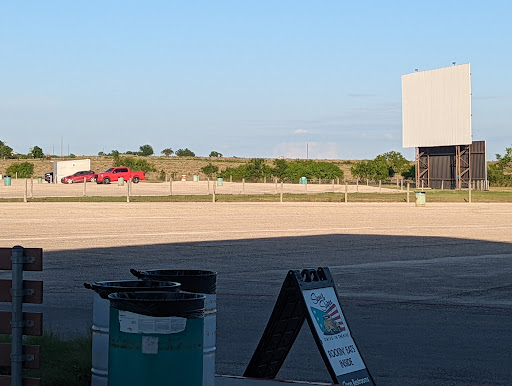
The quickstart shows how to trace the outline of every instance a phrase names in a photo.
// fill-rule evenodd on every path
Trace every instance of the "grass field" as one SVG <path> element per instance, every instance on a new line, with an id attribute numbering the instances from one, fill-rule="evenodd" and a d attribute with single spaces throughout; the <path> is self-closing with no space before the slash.
<path id="1" fill-rule="evenodd" d="M 407 203 L 407 192 L 398 192 L 393 194 L 385 193 L 349 193 L 347 202 L 382 202 Z M 213 202 L 213 195 L 168 195 L 166 196 L 130 196 L 130 202 Z M 345 193 L 315 193 L 301 194 L 283 193 L 283 202 L 345 202 Z M 52 197 L 28 198 L 27 202 L 127 202 L 126 196 L 89 196 L 85 197 Z M 280 194 L 217 194 L 215 198 L 216 202 L 280 202 Z M 480 203 L 512 203 L 512 190 L 502 189 L 504 190 L 476 191 L 471 191 L 471 202 Z M 426 195 L 426 202 L 445 202 L 469 202 L 469 191 L 427 190 Z M 0 198 L 0 202 L 23 202 L 23 198 Z M 415 192 L 410 192 L 409 199 L 410 204 L 415 202 Z"/>

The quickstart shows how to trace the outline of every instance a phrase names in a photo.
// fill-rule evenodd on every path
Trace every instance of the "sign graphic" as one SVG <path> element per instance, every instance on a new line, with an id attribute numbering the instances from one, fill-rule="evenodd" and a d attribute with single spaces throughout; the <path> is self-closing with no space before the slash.
<path id="1" fill-rule="evenodd" d="M 305 320 L 307 320 L 318 347 L 334 383 L 349 386 L 374 386 L 375 384 L 352 337 L 337 296 L 333 279 L 327 267 L 321 267 L 316 270 L 312 269 L 297 270 L 289 271 L 280 293 L 269 321 L 258 346 L 244 374 L 247 377 L 273 379 L 277 374 L 296 338 Z"/>

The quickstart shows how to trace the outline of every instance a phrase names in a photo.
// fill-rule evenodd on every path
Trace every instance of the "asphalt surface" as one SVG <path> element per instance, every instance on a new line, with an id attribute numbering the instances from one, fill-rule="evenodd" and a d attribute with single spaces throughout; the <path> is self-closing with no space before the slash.
<path id="1" fill-rule="evenodd" d="M 44 310 L 45 327 L 67 336 L 89 333 L 92 313 L 92 293 L 81 286 L 83 282 L 130 279 L 129 269 L 208 269 L 218 271 L 217 318 L 217 374 L 242 375 L 260 339 L 288 269 L 328 266 L 333 274 L 346 320 L 377 385 L 510 385 L 512 379 L 512 204 L 430 205 L 416 209 L 414 205 L 338 204 L 181 204 L 56 204 L 2 204 L 1 246 L 40 246 L 46 249 L 44 273 L 27 273 L 26 278 L 43 278 L 45 285 L 45 305 L 25 308 Z M 330 378 L 307 325 L 305 324 L 278 376 L 279 379 L 330 382 Z"/>

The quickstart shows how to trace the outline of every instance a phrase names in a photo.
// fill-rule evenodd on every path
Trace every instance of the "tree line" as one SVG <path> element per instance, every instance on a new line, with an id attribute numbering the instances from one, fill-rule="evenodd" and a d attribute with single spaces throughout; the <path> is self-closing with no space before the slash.
<path id="1" fill-rule="evenodd" d="M 155 154 L 152 146 L 148 144 L 139 147 L 139 151 L 127 151 L 122 153 L 117 150 L 113 150 L 109 153 L 105 153 L 101 150 L 98 154 L 98 156 L 111 156 L 115 157 L 121 155 L 121 154 L 128 155 L 151 156 Z M 178 157 L 194 157 L 197 155 L 193 151 L 187 148 L 181 149 L 181 148 L 175 151 L 171 148 L 166 148 L 161 151 L 161 154 L 167 157 L 174 155 Z M 222 154 L 216 151 L 211 151 L 208 157 L 218 158 L 223 156 Z"/>
<path id="2" fill-rule="evenodd" d="M 305 177 L 308 179 L 333 179 L 338 178 L 343 179 L 345 173 L 336 165 L 329 162 L 319 162 L 311 160 L 306 161 L 302 160 L 289 161 L 282 159 L 275 159 L 272 166 L 268 165 L 267 161 L 262 158 L 253 158 L 246 163 L 237 167 L 229 167 L 219 172 L 219 167 L 210 163 L 200 170 L 209 177 L 218 176 L 222 178 L 229 178 L 235 181 L 260 182 L 268 178 L 274 177 L 284 182 L 298 182 L 300 178 Z"/>

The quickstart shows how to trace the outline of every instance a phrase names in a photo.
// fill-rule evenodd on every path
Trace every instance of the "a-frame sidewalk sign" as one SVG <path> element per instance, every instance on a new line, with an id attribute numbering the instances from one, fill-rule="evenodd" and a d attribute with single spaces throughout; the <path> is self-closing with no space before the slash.
<path id="1" fill-rule="evenodd" d="M 274 379 L 277 375 L 301 328 L 306 318 L 316 343 L 334 384 L 355 386 L 359 385 L 370 386 L 375 385 L 357 346 L 351 335 L 350 330 L 339 303 L 337 291 L 331 273 L 327 267 L 321 267 L 317 269 L 289 270 L 266 328 L 244 374 L 245 377 L 268 379 Z"/>

